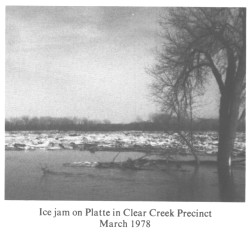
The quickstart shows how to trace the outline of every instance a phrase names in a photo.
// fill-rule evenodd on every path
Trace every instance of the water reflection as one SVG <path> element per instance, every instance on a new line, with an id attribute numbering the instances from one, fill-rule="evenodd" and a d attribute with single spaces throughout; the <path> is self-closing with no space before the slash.
<path id="1" fill-rule="evenodd" d="M 172 180 L 174 180 L 176 184 L 175 184 L 177 192 L 175 197 L 177 201 L 192 201 L 196 200 L 197 200 L 197 202 L 199 197 L 204 195 L 203 193 L 203 189 L 201 189 L 201 186 L 203 186 L 203 174 L 199 174 L 200 166 L 188 166 L 184 165 L 180 167 L 177 167 L 177 170 L 172 172 Z M 169 198 L 170 200 L 170 197 L 166 197 Z"/>
<path id="2" fill-rule="evenodd" d="M 218 173 L 219 187 L 220 197 L 221 201 L 226 202 L 230 202 L 235 201 L 236 197 L 235 189 L 234 180 L 232 169 L 231 167 L 222 167 L 218 166 Z"/>
<path id="3" fill-rule="evenodd" d="M 19 152 L 11 152 L 6 154 L 13 159 L 6 159 L 5 189 L 6 199 L 19 200 L 92 200 L 133 201 L 230 201 L 245 201 L 245 169 L 240 166 L 233 166 L 232 170 L 217 170 L 216 164 L 203 164 L 196 166 L 189 164 L 161 163 L 158 168 L 151 170 L 142 170 L 138 171 L 115 169 L 73 168 L 69 168 L 62 166 L 65 162 L 82 161 L 90 160 L 90 156 L 74 151 L 68 151 L 64 152 L 51 152 L 47 153 L 37 152 L 26 154 Z M 46 163 L 53 172 L 52 174 L 43 174 L 41 167 L 41 163 L 44 167 Z M 109 162 L 113 155 L 108 159 L 106 155 L 103 155 Z"/>
<path id="4" fill-rule="evenodd" d="M 198 179 L 199 166 L 195 164 L 194 169 L 190 177 L 189 176 L 188 188 L 188 192 L 190 197 L 188 198 L 191 200 L 195 200 L 199 189 L 199 185 L 197 184 L 199 184 Z"/>

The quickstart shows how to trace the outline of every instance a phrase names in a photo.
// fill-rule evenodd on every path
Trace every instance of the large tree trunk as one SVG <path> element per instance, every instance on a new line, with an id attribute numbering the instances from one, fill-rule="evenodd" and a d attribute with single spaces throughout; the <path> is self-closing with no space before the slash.
<path id="1" fill-rule="evenodd" d="M 227 167 L 231 167 L 232 155 L 238 122 L 239 114 L 239 110 L 241 101 L 241 97 L 243 81 L 244 74 L 236 72 L 236 63 L 233 51 L 229 49 L 227 52 L 228 56 L 228 66 L 226 72 L 226 78 L 224 87 L 221 94 L 220 104 L 219 119 L 219 133 L 218 156 L 218 166 L 222 168 Z M 241 66 L 242 69 L 238 69 L 238 71 L 245 69 Z"/>
<path id="2" fill-rule="evenodd" d="M 230 83 L 226 82 L 225 89 L 222 94 L 220 102 L 219 131 L 218 157 L 218 172 L 221 201 L 234 201 L 234 193 L 233 176 L 231 168 L 232 158 L 236 133 L 238 125 L 239 109 L 241 101 L 241 83 L 231 81 Z"/>
<path id="3" fill-rule="evenodd" d="M 221 96 L 220 109 L 219 130 L 218 158 L 218 165 L 221 167 L 230 167 L 231 165 L 232 154 L 234 146 L 234 144 L 236 133 L 238 122 L 239 106 L 240 105 L 236 103 L 232 103 L 231 99 L 226 95 Z"/>

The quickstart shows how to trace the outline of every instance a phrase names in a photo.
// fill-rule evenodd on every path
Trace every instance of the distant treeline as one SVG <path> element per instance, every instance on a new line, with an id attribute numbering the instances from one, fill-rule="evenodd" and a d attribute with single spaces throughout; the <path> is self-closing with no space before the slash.
<path id="1" fill-rule="evenodd" d="M 187 130 L 191 129 L 191 123 L 183 120 L 182 124 L 178 124 L 176 119 L 168 116 L 164 114 L 153 114 L 148 121 L 140 121 L 124 124 L 116 124 L 112 123 L 107 120 L 101 121 L 76 118 L 56 117 L 30 117 L 10 118 L 5 120 L 5 131 L 22 131 L 45 130 L 76 131 L 128 131 L 132 130 L 141 131 L 153 131 L 176 130 Z M 197 131 L 218 130 L 218 119 L 198 119 L 193 122 L 192 129 Z M 239 128 L 240 132 L 245 130 L 245 121 L 240 123 Z"/>

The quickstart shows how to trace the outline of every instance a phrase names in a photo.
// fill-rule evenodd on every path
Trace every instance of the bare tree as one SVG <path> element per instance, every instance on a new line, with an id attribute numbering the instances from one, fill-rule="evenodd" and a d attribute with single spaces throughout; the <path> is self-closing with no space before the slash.
<path id="1" fill-rule="evenodd" d="M 163 30 L 163 46 L 160 53 L 159 51 L 157 64 L 150 70 L 153 80 L 152 89 L 155 100 L 159 102 L 164 110 L 176 112 L 176 115 L 187 114 L 190 104 L 188 99 L 195 95 L 199 95 L 203 94 L 209 79 L 214 78 L 218 85 L 220 95 L 219 122 L 218 166 L 222 168 L 227 168 L 231 166 L 231 159 L 238 122 L 238 118 L 242 115 L 241 111 L 242 101 L 245 97 L 246 55 L 246 8 L 168 8 L 166 16 L 161 19 L 161 26 Z"/>

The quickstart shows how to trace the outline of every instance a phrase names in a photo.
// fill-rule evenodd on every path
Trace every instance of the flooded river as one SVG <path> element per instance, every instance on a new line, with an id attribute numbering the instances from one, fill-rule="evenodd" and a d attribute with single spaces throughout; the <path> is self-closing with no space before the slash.
<path id="1" fill-rule="evenodd" d="M 98 161 L 100 162 L 111 161 L 116 152 L 96 152 L 95 154 L 85 151 L 66 150 L 56 151 L 37 150 L 35 151 L 6 151 L 5 178 L 5 200 L 77 200 L 120 201 L 223 201 L 224 197 L 220 192 L 217 169 L 216 164 L 201 165 L 197 168 L 190 164 L 179 166 L 176 164 L 167 164 L 163 169 L 146 170 L 110 169 L 101 169 L 90 167 L 66 167 L 62 165 L 66 163 L 81 162 L 85 161 L 94 162 Z M 233 180 L 231 190 L 231 201 L 245 201 L 245 168 L 240 166 L 235 166 L 233 170 Z M 124 152 L 116 159 L 123 161 L 129 158 L 137 158 L 143 155 L 141 153 L 131 152 Z M 54 174 L 44 174 L 41 168 L 46 167 L 56 172 Z"/>

